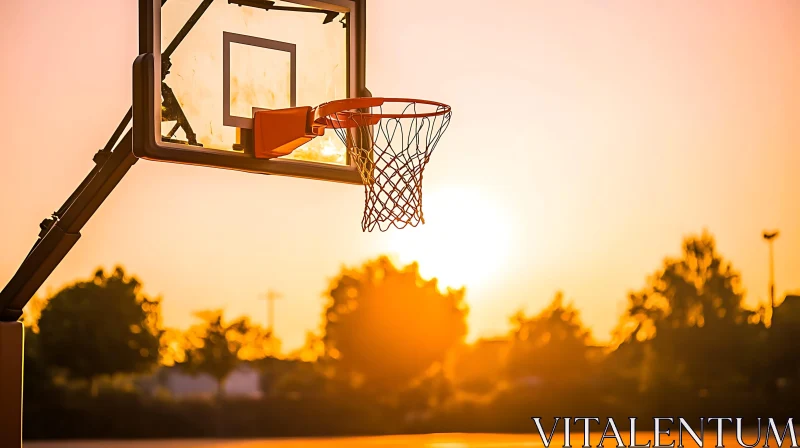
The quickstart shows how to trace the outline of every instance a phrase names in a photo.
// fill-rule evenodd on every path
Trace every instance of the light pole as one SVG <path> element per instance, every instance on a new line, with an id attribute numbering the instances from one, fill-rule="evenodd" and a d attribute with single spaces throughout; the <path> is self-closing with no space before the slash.
<path id="1" fill-rule="evenodd" d="M 274 301 L 282 297 L 282 295 L 270 289 L 263 298 L 268 301 L 267 302 L 268 307 L 267 311 L 268 329 L 270 333 L 274 333 Z"/>
<path id="2" fill-rule="evenodd" d="M 769 248 L 769 285 L 770 307 L 770 324 L 771 326 L 774 317 L 775 299 L 775 290 L 774 267 L 774 240 L 779 236 L 779 231 L 775 230 L 770 232 L 764 231 L 763 236 L 764 240 L 768 242 Z"/>

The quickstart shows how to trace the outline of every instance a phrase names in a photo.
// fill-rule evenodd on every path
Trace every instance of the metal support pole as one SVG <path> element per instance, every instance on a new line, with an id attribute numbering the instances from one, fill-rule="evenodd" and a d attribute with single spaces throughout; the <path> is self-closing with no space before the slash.
<path id="1" fill-rule="evenodd" d="M 282 297 L 282 295 L 271 290 L 270 289 L 264 297 L 268 302 L 267 314 L 268 330 L 274 334 L 274 301 Z"/>
<path id="2" fill-rule="evenodd" d="M 24 328 L 22 322 L 0 322 L 0 447 L 7 448 L 22 448 L 22 398 L 23 374 Z"/>
<path id="3" fill-rule="evenodd" d="M 769 280 L 770 284 L 769 288 L 770 300 L 770 305 L 771 311 L 774 317 L 775 303 L 775 287 L 774 264 L 774 245 L 771 239 L 769 246 L 769 255 L 770 259 L 769 268 Z"/>
<path id="4" fill-rule="evenodd" d="M 0 292 L 0 447 L 21 447 L 22 433 L 22 403 L 24 332 L 23 324 L 18 321 L 26 304 L 79 239 L 81 229 L 137 160 L 132 151 L 132 136 L 129 132 L 117 142 L 131 118 L 130 110 L 105 148 L 99 151 L 95 157 L 96 165 L 59 210 L 41 224 L 39 238 L 8 284 Z"/>
<path id="5" fill-rule="evenodd" d="M 770 314 L 769 323 L 770 321 L 770 327 L 774 322 L 775 300 L 775 289 L 774 266 L 774 240 L 780 235 L 778 230 L 770 232 L 764 232 L 763 235 L 764 240 L 768 243 L 769 249 L 769 292 Z"/>

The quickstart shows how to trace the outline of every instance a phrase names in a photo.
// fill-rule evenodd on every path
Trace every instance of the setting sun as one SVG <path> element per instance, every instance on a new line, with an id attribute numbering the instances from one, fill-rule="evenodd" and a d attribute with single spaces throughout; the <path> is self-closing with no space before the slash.
<path id="1" fill-rule="evenodd" d="M 474 287 L 485 282 L 507 265 L 512 231 L 507 217 L 502 209 L 475 190 L 451 188 L 432 192 L 424 197 L 426 223 L 422 227 L 393 233 L 390 248 L 401 263 L 419 262 L 422 276 L 438 278 L 442 286 L 457 287 L 465 286 Z"/>

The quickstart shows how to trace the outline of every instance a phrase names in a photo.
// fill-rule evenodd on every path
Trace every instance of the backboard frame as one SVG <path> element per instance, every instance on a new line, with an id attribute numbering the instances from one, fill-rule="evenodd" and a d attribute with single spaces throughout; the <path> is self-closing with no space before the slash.
<path id="1" fill-rule="evenodd" d="M 163 0 L 139 0 L 140 14 L 139 20 L 140 54 L 134 62 L 133 79 L 133 152 L 136 157 L 158 161 L 229 169 L 260 174 L 288 176 L 362 185 L 362 178 L 348 153 L 347 166 L 287 159 L 260 159 L 242 152 L 211 149 L 161 141 L 161 115 L 156 113 L 156 105 L 161 105 L 161 44 L 160 13 Z M 365 60 L 366 52 L 366 0 L 283 0 L 299 5 L 348 12 L 350 16 L 350 32 L 348 36 L 348 62 L 351 66 L 347 96 L 351 98 L 372 96 L 366 86 Z M 208 0 L 222 2 L 228 0 Z M 219 36 L 221 43 L 224 36 Z"/>
<path id="2" fill-rule="evenodd" d="M 254 129 L 253 118 L 234 116 L 231 112 L 231 92 L 230 88 L 231 82 L 230 68 L 231 56 L 231 45 L 236 44 L 288 53 L 290 57 L 290 102 L 289 107 L 297 107 L 297 49 L 295 44 L 260 38 L 252 36 L 247 36 L 229 32 L 223 32 L 223 125 L 245 129 Z"/>

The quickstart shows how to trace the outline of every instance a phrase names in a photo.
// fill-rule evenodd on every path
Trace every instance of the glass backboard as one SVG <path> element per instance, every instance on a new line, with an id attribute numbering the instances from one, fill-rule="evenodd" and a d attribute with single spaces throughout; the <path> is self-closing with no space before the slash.
<path id="1" fill-rule="evenodd" d="M 253 154 L 253 114 L 256 110 L 318 105 L 333 100 L 369 95 L 364 84 L 365 22 L 365 0 L 140 0 L 141 54 L 134 66 L 134 154 L 143 158 L 240 170 L 268 174 L 277 174 L 361 184 L 360 176 L 349 159 L 346 148 L 332 129 L 286 156 L 274 159 L 258 159 Z"/>

